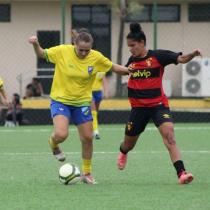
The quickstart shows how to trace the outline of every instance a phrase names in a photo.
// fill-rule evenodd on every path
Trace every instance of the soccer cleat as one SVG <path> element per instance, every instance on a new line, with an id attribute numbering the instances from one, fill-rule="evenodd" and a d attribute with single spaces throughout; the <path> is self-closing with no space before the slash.
<path id="1" fill-rule="evenodd" d="M 93 136 L 96 140 L 100 140 L 100 136 L 98 130 L 96 130 L 93 132 Z"/>
<path id="2" fill-rule="evenodd" d="M 97 183 L 93 177 L 89 172 L 88 174 L 86 174 L 82 175 L 81 180 L 83 183 L 90 184 L 97 184 Z"/>
<path id="3" fill-rule="evenodd" d="M 193 181 L 194 178 L 192 174 L 190 173 L 188 173 L 184 171 L 180 173 L 179 178 L 179 184 L 187 184 Z"/>
<path id="4" fill-rule="evenodd" d="M 127 154 L 123 154 L 121 151 L 118 156 L 118 161 L 117 162 L 118 168 L 119 170 L 123 170 L 125 168 L 127 161 Z"/>
<path id="5" fill-rule="evenodd" d="M 49 140 L 49 144 L 51 149 L 53 153 L 53 154 L 57 160 L 62 162 L 66 160 L 64 159 L 66 159 L 64 154 L 60 149 L 58 145 L 53 142 L 51 138 Z"/>
<path id="6" fill-rule="evenodd" d="M 100 135 L 99 134 L 95 134 L 94 136 L 96 140 L 100 140 Z"/>

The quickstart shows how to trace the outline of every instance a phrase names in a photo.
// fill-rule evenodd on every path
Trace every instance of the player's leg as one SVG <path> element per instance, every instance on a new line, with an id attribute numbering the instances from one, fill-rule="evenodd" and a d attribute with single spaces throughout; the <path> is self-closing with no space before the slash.
<path id="1" fill-rule="evenodd" d="M 135 136 L 129 136 L 125 135 L 124 140 L 121 144 L 120 147 L 120 153 L 118 154 L 118 158 L 117 163 L 118 169 L 123 170 L 125 168 L 127 161 L 127 153 L 132 150 L 135 146 L 138 139 L 139 135 Z"/>
<path id="2" fill-rule="evenodd" d="M 63 161 L 65 160 L 65 156 L 58 145 L 64 141 L 68 136 L 68 128 L 69 124 L 70 112 L 68 106 L 65 105 L 59 102 L 53 101 L 51 103 L 51 115 L 53 119 L 53 123 L 54 127 L 53 131 L 49 140 L 49 143 L 52 151 L 54 155 L 59 161 Z"/>
<path id="3" fill-rule="evenodd" d="M 65 116 L 61 115 L 56 115 L 53 119 L 53 123 L 54 127 L 53 131 L 49 140 L 49 143 L 52 151 L 57 160 L 62 161 L 66 160 L 65 159 L 65 156 L 61 149 L 60 150 L 59 144 L 63 142 L 68 136 L 68 128 L 69 122 L 67 118 Z"/>
<path id="4" fill-rule="evenodd" d="M 166 123 L 162 123 L 158 128 L 161 135 L 163 139 L 163 141 L 165 145 L 169 152 L 170 157 L 172 162 L 176 162 L 176 161 L 180 160 L 181 157 L 179 149 L 178 150 L 177 145 L 175 140 L 174 131 L 174 127 L 172 122 L 164 122 Z"/>
<path id="5" fill-rule="evenodd" d="M 120 148 L 120 152 L 118 156 L 117 165 L 118 165 L 118 169 L 122 170 L 125 168 L 127 161 L 127 153 L 132 150 L 135 146 L 141 132 L 142 133 L 143 132 L 149 120 L 149 117 L 147 109 L 141 108 L 132 108 L 127 124 L 126 124 L 124 141 L 121 143 Z"/>
<path id="6" fill-rule="evenodd" d="M 80 141 L 81 139 L 82 153 L 82 171 L 83 175 L 82 177 L 82 181 L 88 184 L 94 184 L 96 183 L 92 175 L 92 164 L 93 144 L 93 129 L 92 120 L 91 109 L 88 105 L 87 107 L 76 107 L 73 113 L 73 118 L 72 118 L 77 127 L 79 133 Z"/>
<path id="7" fill-rule="evenodd" d="M 92 100 L 91 106 L 91 110 L 93 119 L 93 135 L 96 139 L 100 139 L 98 128 L 98 113 L 96 109 L 96 105 L 95 100 Z"/>
<path id="8" fill-rule="evenodd" d="M 170 157 L 173 164 L 177 172 L 177 175 L 179 179 L 179 183 L 181 184 L 185 184 L 190 183 L 193 179 L 193 175 L 189 173 L 186 172 L 183 161 L 181 159 L 181 155 L 176 143 L 174 131 L 174 127 L 170 111 L 168 108 L 162 108 L 156 112 L 156 117 L 155 115 L 154 121 L 157 126 L 162 137 L 164 143 L 169 152 Z"/>
<path id="9" fill-rule="evenodd" d="M 102 98 L 102 91 L 93 91 L 92 96 L 93 94 L 93 97 L 91 107 L 93 119 L 93 135 L 95 139 L 99 140 L 100 138 L 99 132 L 98 117 L 98 113 L 100 105 Z"/>
<path id="10" fill-rule="evenodd" d="M 179 179 L 179 183 L 182 184 L 186 184 L 190 183 L 193 179 L 193 175 L 191 173 L 187 173 L 183 162 L 181 159 L 181 157 L 180 152 L 178 148 L 175 140 L 174 133 L 173 123 L 167 122 L 159 126 L 159 130 L 163 139 L 163 141 L 165 145 L 169 152 L 171 160 L 177 172 L 177 175 Z"/>
<path id="11" fill-rule="evenodd" d="M 80 138 L 82 146 L 82 162 L 83 182 L 87 183 L 88 184 L 95 184 L 95 181 L 92 175 L 92 162 L 93 146 L 92 127 L 92 121 L 90 121 L 85 123 L 84 123 L 77 126 L 79 133 Z"/>

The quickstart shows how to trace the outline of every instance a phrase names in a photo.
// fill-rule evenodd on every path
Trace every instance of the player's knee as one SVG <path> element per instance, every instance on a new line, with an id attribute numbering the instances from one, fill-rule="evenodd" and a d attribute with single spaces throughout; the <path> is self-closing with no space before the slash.
<path id="1" fill-rule="evenodd" d="M 91 142 L 92 142 L 93 136 L 91 135 L 84 135 L 82 138 L 84 142 L 88 143 L 87 144 Z"/>
<path id="2" fill-rule="evenodd" d="M 66 139 L 68 136 L 68 131 L 56 131 L 54 134 L 55 139 L 60 140 L 61 140 L 61 141 Z"/>
<path id="3" fill-rule="evenodd" d="M 175 145 L 176 143 L 174 133 L 174 128 L 172 127 L 167 127 L 162 134 L 163 134 L 164 143 L 169 146 L 171 145 Z"/>
<path id="4" fill-rule="evenodd" d="M 174 138 L 174 133 L 172 132 L 168 132 L 166 135 L 166 140 L 168 145 L 171 146 L 176 145 L 175 136 Z"/>
<path id="5" fill-rule="evenodd" d="M 93 144 L 93 142 L 92 137 L 86 137 L 85 139 L 81 139 L 82 144 L 85 149 L 92 148 Z"/>

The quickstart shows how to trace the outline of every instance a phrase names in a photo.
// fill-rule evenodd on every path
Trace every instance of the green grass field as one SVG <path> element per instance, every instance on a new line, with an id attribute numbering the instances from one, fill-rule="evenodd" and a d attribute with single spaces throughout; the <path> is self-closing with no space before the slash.
<path id="1" fill-rule="evenodd" d="M 58 176 L 58 170 L 61 164 L 57 162 L 51 154 L 47 141 L 51 132 L 52 126 L 33 126 L 10 128 L 0 127 L 0 209 L 5 210 L 110 210 L 210 210 L 210 124 L 176 124 L 175 128 L 177 143 L 182 151 L 182 155 L 186 168 L 195 175 L 195 179 L 192 184 L 182 186 L 178 184 L 175 170 L 170 162 L 168 153 L 162 143 L 161 137 L 154 126 L 150 124 L 133 151 L 129 153 L 128 165 L 124 171 L 119 171 L 116 166 L 116 161 L 119 145 L 123 137 L 124 131 L 124 125 L 105 125 L 100 127 L 102 140 L 94 142 L 93 172 L 98 184 L 92 186 L 80 183 L 72 186 L 65 186 L 59 183 Z M 77 133 L 75 127 L 71 125 L 70 134 L 70 138 L 61 145 L 67 156 L 67 162 L 71 162 L 81 166 L 80 153 L 81 149 Z"/>

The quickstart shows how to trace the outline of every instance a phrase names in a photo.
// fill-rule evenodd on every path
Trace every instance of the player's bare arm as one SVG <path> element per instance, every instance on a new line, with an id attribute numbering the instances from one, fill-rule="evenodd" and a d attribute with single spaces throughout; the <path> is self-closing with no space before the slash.
<path id="1" fill-rule="evenodd" d="M 12 103 L 8 100 L 6 93 L 4 89 L 2 89 L 4 88 L 0 89 L 0 96 L 1 102 L 4 106 L 8 106 Z"/>
<path id="2" fill-rule="evenodd" d="M 193 51 L 194 52 L 184 55 L 180 55 L 177 60 L 178 63 L 186 63 L 193 59 L 194 57 L 198 56 L 202 56 L 200 50 L 196 49 Z"/>
<path id="3" fill-rule="evenodd" d="M 113 64 L 112 69 L 111 70 L 116 73 L 122 75 L 128 75 L 129 73 L 129 72 L 128 68 L 118 64 Z"/>
<path id="4" fill-rule="evenodd" d="M 37 57 L 41 58 L 45 58 L 44 51 L 44 50 L 40 45 L 37 37 L 35 36 L 31 36 L 29 39 L 29 43 L 31 43 L 33 45 L 35 53 L 36 53 Z"/>

